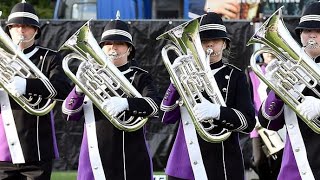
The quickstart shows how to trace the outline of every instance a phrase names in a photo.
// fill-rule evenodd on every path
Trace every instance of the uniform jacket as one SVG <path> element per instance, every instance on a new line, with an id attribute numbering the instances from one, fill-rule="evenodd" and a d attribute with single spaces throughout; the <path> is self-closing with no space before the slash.
<path id="1" fill-rule="evenodd" d="M 31 115 L 25 111 L 10 97 L 10 103 L 14 120 L 14 123 L 9 123 L 7 117 L 1 113 L 0 120 L 0 161 L 12 162 L 12 156 L 16 155 L 9 152 L 9 146 L 16 147 L 21 146 L 25 162 L 30 162 L 44 160 L 50 160 L 53 158 L 58 156 L 58 153 L 55 135 L 53 114 L 49 113 L 43 116 L 37 116 Z M 24 52 L 29 58 L 50 81 L 54 87 L 56 91 L 55 99 L 64 99 L 71 89 L 68 79 L 63 72 L 61 64 L 62 60 L 61 56 L 52 50 L 34 45 L 24 50 Z M 49 95 L 49 92 L 40 79 L 27 79 L 26 88 L 26 97 L 32 97 L 36 98 L 41 95 L 45 104 Z M 4 128 L 5 125 L 9 127 L 13 127 L 13 131 L 5 131 Z M 17 132 L 17 139 L 12 138 L 12 133 Z M 18 163 L 23 163 L 23 161 L 19 161 Z M 1 103 L 5 103 L 2 100 Z"/>
<path id="2" fill-rule="evenodd" d="M 101 160 L 105 178 L 109 180 L 119 180 L 124 179 L 124 175 L 125 173 L 128 180 L 136 180 L 134 179 L 148 180 L 152 179 L 152 163 L 145 137 L 145 129 L 143 128 L 133 132 L 125 132 L 120 130 L 113 126 L 109 120 L 93 105 L 95 120 L 94 124 L 95 126 L 94 130 L 98 144 L 98 152 L 100 152 L 99 160 Z M 154 116 L 158 111 L 158 107 L 160 103 L 161 99 L 158 98 L 158 94 L 153 84 L 151 76 L 146 71 L 136 67 L 129 67 L 129 63 L 118 68 L 141 94 L 143 98 L 128 98 L 129 109 L 126 111 L 127 115 L 146 117 Z M 89 131 L 88 126 L 85 127 L 79 160 L 78 175 L 78 179 L 85 179 L 87 180 L 94 179 L 92 169 L 96 169 L 93 165 L 93 160 L 89 158 L 89 151 L 93 150 L 88 148 L 88 140 L 87 135 Z M 82 106 L 85 98 L 76 94 L 74 89 L 63 103 L 63 112 L 68 115 L 68 120 L 79 120 L 83 114 L 83 110 Z M 125 169 L 123 168 L 125 163 Z"/>
<path id="3" fill-rule="evenodd" d="M 299 146 L 302 148 L 305 148 L 307 156 L 307 160 L 311 168 L 313 175 L 315 179 L 320 179 L 320 157 L 318 156 L 318 152 L 320 148 L 320 143 L 319 141 L 320 135 L 314 132 L 297 116 L 298 121 L 298 125 L 286 124 L 284 116 L 284 103 L 272 90 L 268 96 L 265 102 L 263 103 L 259 112 L 259 120 L 261 123 L 261 125 L 269 129 L 276 130 L 281 129 L 285 124 L 288 130 L 288 128 L 292 129 L 296 126 L 298 126 L 300 130 L 303 141 Z M 296 162 L 291 143 L 296 140 L 290 138 L 287 134 L 282 163 L 280 171 L 278 178 L 280 180 L 289 179 L 296 180 L 301 179 Z M 318 97 L 312 91 L 308 89 L 304 89 L 302 93 L 305 95 Z M 320 90 L 319 85 L 317 88 L 318 92 Z M 300 152 L 297 149 L 296 152 Z"/>
<path id="4" fill-rule="evenodd" d="M 220 143 L 210 143 L 203 140 L 198 136 L 199 144 L 207 175 L 209 180 L 216 179 L 223 180 L 221 179 L 235 180 L 244 179 L 244 168 L 242 154 L 239 143 L 239 136 L 238 132 L 242 132 L 247 133 L 251 132 L 255 125 L 254 114 L 254 110 L 250 96 L 246 75 L 237 68 L 219 61 L 219 62 L 211 65 L 211 69 L 216 72 L 214 76 L 216 80 L 223 97 L 226 102 L 227 107 L 220 107 L 220 120 L 216 121 L 217 125 L 220 127 L 226 128 L 232 132 L 230 137 L 226 140 Z M 174 123 L 178 120 L 180 123 L 176 138 L 167 163 L 166 172 L 168 175 L 185 179 L 194 179 L 193 173 L 191 167 L 188 154 L 183 130 L 181 122 L 180 109 L 177 107 L 176 102 L 180 96 L 171 83 L 161 104 L 161 108 L 167 110 L 163 117 L 163 123 Z"/>

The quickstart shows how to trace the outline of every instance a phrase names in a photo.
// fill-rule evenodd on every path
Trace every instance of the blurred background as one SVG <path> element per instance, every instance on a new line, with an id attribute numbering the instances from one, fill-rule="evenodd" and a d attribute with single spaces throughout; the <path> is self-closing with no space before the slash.
<path id="1" fill-rule="evenodd" d="M 89 19 L 93 19 L 91 24 L 93 33 L 97 40 L 99 40 L 105 25 L 110 19 L 114 19 L 117 10 L 120 10 L 121 18 L 130 24 L 137 51 L 135 59 L 140 66 L 150 72 L 158 87 L 160 95 L 164 95 L 166 89 L 169 83 L 169 76 L 162 62 L 160 52 L 162 47 L 169 42 L 164 40 L 156 41 L 156 37 L 176 26 L 188 20 L 204 13 L 203 8 L 206 0 L 27 0 L 27 2 L 34 5 L 40 19 L 42 35 L 38 43 L 46 47 L 56 50 L 75 32 Z M 225 18 L 225 23 L 228 31 L 228 35 L 232 40 L 230 51 L 231 55 L 228 59 L 230 63 L 244 70 L 248 67 L 250 57 L 252 53 L 259 46 L 246 46 L 246 42 L 261 25 L 261 23 L 277 9 L 284 5 L 284 19 L 288 29 L 292 31 L 299 21 L 299 17 L 305 5 L 313 1 L 311 0 L 290 1 L 280 0 L 276 2 L 265 0 L 258 1 L 250 0 L 249 2 L 242 1 L 240 14 L 238 19 L 229 19 Z M 55 161 L 52 179 L 75 179 L 83 127 L 83 122 L 67 122 L 61 116 L 61 101 L 55 108 L 56 130 L 60 155 L 60 159 Z M 154 165 L 155 175 L 155 179 L 166 179 L 163 173 L 170 150 L 175 137 L 175 132 L 178 124 L 163 126 L 161 123 L 162 114 L 160 113 L 159 117 L 150 119 L 147 125 L 147 139 L 150 147 Z M 245 159 L 245 164 L 248 171 L 248 180 L 252 180 L 257 179 L 250 167 L 251 155 L 251 143 L 248 135 L 242 135 L 241 143 L 243 147 Z M 0 18 L 1 24 L 3 26 L 13 6 L 22 0 L 0 0 L 0 10 L 3 14 Z"/>

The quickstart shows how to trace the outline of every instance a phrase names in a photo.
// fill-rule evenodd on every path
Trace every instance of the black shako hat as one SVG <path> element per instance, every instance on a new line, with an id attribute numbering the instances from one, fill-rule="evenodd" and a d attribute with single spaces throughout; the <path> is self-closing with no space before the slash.
<path id="1" fill-rule="evenodd" d="M 220 15 L 213 12 L 209 12 L 205 15 L 204 15 L 202 19 L 201 19 L 199 31 L 201 40 L 218 39 L 225 39 L 227 42 L 227 46 L 228 48 L 230 43 L 230 39 L 227 35 L 227 32 L 226 27 L 223 22 Z"/>
<path id="2" fill-rule="evenodd" d="M 111 41 L 124 42 L 128 43 L 129 47 L 131 46 L 131 51 L 129 56 L 128 59 L 133 59 L 135 55 L 135 47 L 132 41 L 132 36 L 129 31 L 129 26 L 126 22 L 122 21 L 117 18 L 116 20 L 113 20 L 108 23 L 107 24 L 105 27 L 101 37 L 101 42 L 100 40 L 99 44 L 102 48 L 104 42 Z"/>
<path id="3" fill-rule="evenodd" d="M 10 35 L 9 32 L 9 26 L 15 24 L 31 25 L 39 29 L 35 37 L 35 39 L 38 39 L 40 37 L 41 33 L 39 21 L 39 19 L 35 11 L 35 10 L 31 4 L 27 3 L 24 1 L 20 2 L 22 3 L 18 3 L 13 7 L 9 16 L 8 19 L 5 29 L 6 33 Z"/>
<path id="4" fill-rule="evenodd" d="M 320 1 L 316 2 L 315 2 L 306 7 L 300 19 L 299 25 L 295 28 L 295 32 L 297 36 L 301 36 L 300 35 L 301 30 L 306 29 L 320 29 Z"/>

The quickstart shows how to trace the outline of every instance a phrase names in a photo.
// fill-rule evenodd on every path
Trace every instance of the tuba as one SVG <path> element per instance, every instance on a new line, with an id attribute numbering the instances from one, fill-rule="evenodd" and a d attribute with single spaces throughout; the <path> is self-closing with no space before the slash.
<path id="1" fill-rule="evenodd" d="M 144 118 L 131 116 L 129 119 L 125 119 L 125 112 L 120 113 L 119 115 L 115 117 L 110 115 L 105 109 L 103 103 L 106 99 L 116 95 L 120 97 L 124 94 L 128 97 L 142 97 L 141 95 L 111 61 L 109 57 L 102 51 L 90 30 L 89 25 L 90 19 L 60 47 L 60 50 L 71 50 L 72 52 L 64 57 L 62 64 L 63 65 L 63 69 L 68 77 L 74 82 L 103 114 L 114 126 L 120 130 L 129 131 L 127 132 L 135 131 L 142 127 L 147 122 L 148 118 Z M 80 60 L 85 62 L 85 71 L 81 75 L 86 81 L 84 84 L 79 81 L 75 75 L 71 71 L 69 67 L 70 63 L 76 60 Z"/>
<path id="2" fill-rule="evenodd" d="M 18 49 L 17 45 L 13 43 L 10 37 L 5 33 L 0 26 L 0 86 L 27 112 L 32 115 L 41 116 L 46 114 L 50 112 L 54 108 L 56 101 L 51 100 L 56 94 L 56 90 L 45 75 L 35 66 L 25 54 Z M 29 78 L 38 79 L 42 81 L 50 93 L 46 102 L 43 106 L 39 104 L 43 101 L 43 98 L 39 95 L 37 99 L 35 99 L 31 96 L 28 98 L 11 90 L 7 88 L 9 83 L 12 82 L 15 76 L 19 76 L 23 78 Z"/>
<path id="3" fill-rule="evenodd" d="M 317 119 L 309 120 L 300 113 L 296 108 L 300 103 L 304 101 L 305 97 L 302 93 L 302 89 L 305 87 L 311 89 L 320 98 L 320 93 L 315 87 L 320 84 L 320 66 L 316 64 L 298 43 L 293 39 L 285 25 L 282 18 L 282 8 L 279 8 L 273 15 L 269 17 L 247 43 L 247 45 L 258 43 L 265 45 L 264 47 L 258 50 L 251 56 L 250 65 L 259 78 L 283 100 L 314 132 L 320 134 L 320 123 Z M 277 80 L 276 84 L 271 83 L 265 78 L 264 74 L 258 66 L 256 62 L 256 58 L 263 53 L 271 53 L 278 59 L 278 69 L 274 76 Z"/>
<path id="4" fill-rule="evenodd" d="M 179 104 L 181 106 L 185 106 L 189 114 L 199 136 L 206 141 L 216 143 L 226 140 L 231 134 L 227 129 L 218 128 L 214 123 L 214 119 L 200 120 L 196 118 L 193 108 L 197 103 L 201 103 L 204 99 L 204 92 L 208 95 L 212 103 L 218 104 L 225 107 L 226 105 L 219 89 L 209 66 L 209 60 L 208 60 L 201 44 L 199 32 L 199 21 L 203 16 L 192 20 L 191 20 L 172 29 L 157 37 L 157 40 L 162 39 L 172 40 L 175 45 L 169 44 L 163 47 L 162 52 L 162 58 L 169 74 L 182 100 Z M 175 52 L 178 58 L 182 58 L 182 64 L 175 68 L 173 68 L 168 55 L 169 50 Z M 212 52 L 208 52 L 209 56 Z"/>

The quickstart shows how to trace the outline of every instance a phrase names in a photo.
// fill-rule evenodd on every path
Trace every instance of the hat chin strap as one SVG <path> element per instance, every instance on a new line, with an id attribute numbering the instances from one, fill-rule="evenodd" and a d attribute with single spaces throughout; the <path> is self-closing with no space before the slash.
<path id="1" fill-rule="evenodd" d="M 21 41 L 19 42 L 25 42 L 26 43 L 31 41 L 35 39 L 36 34 L 37 36 L 37 31 L 36 31 L 33 36 L 29 39 L 27 40 L 22 36 L 23 37 Z"/>

